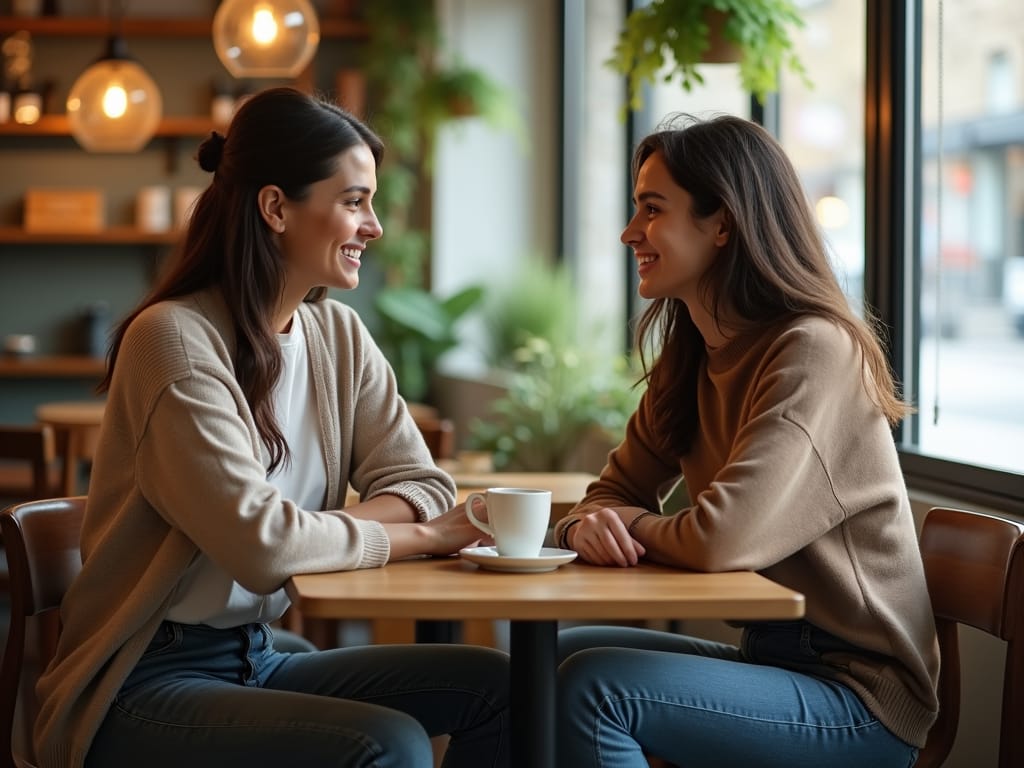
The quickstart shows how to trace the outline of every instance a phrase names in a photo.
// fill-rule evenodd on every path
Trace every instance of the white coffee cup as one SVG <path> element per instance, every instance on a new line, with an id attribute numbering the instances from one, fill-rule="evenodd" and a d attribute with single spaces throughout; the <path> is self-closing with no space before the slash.
<path id="1" fill-rule="evenodd" d="M 550 521 L 552 491 L 539 489 L 498 487 L 489 489 L 484 493 L 470 493 L 465 503 L 468 518 L 473 525 L 493 537 L 499 556 L 527 558 L 539 556 Z M 474 516 L 473 506 L 477 499 L 482 500 L 487 510 L 488 523 Z"/>

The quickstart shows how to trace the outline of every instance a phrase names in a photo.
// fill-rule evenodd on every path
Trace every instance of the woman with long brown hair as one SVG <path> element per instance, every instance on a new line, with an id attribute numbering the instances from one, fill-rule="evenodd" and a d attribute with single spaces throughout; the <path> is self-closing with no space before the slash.
<path id="1" fill-rule="evenodd" d="M 557 540 L 591 564 L 627 568 L 642 558 L 675 567 L 708 571 L 753 570 L 806 595 L 806 620 L 786 622 L 745 622 L 740 646 L 638 628 L 578 627 L 560 634 L 560 754 L 575 767 L 640 768 L 654 754 L 686 768 L 742 766 L 911 766 L 936 714 L 937 651 L 935 633 L 911 509 L 890 428 L 906 414 L 875 329 L 852 311 L 830 267 L 825 245 L 791 162 L 767 130 L 740 118 L 724 116 L 669 125 L 641 141 L 632 159 L 635 213 L 621 236 L 635 257 L 640 295 L 652 301 L 638 326 L 647 388 L 622 441 L 581 503 L 556 526 Z"/>

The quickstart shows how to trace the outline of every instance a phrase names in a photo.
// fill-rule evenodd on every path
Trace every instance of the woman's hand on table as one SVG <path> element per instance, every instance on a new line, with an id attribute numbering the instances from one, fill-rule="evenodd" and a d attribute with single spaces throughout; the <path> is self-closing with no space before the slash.
<path id="1" fill-rule="evenodd" d="M 425 522 L 409 523 L 385 523 L 384 527 L 389 537 L 391 549 L 389 560 L 393 561 L 417 555 L 445 556 L 456 553 L 464 547 L 493 544 L 492 539 L 472 524 L 465 512 L 465 504 L 460 504 L 450 510 Z M 476 515 L 486 520 L 486 514 L 481 504 Z"/>
<path id="2" fill-rule="evenodd" d="M 567 544 L 586 562 L 597 565 L 626 567 L 635 566 L 645 553 L 644 546 L 631 537 L 627 528 L 628 523 L 646 510 L 634 507 L 613 508 L 604 507 L 581 515 L 576 522 L 572 523 L 566 538 Z"/>
<path id="3" fill-rule="evenodd" d="M 470 522 L 463 503 L 458 505 L 449 511 L 424 523 L 438 539 L 438 550 L 430 553 L 436 555 L 445 555 L 457 553 L 461 549 L 465 547 L 481 545 L 485 546 L 494 544 L 492 538 L 484 533 Z M 478 504 L 475 508 L 477 517 L 486 521 L 486 510 L 482 504 Z"/>

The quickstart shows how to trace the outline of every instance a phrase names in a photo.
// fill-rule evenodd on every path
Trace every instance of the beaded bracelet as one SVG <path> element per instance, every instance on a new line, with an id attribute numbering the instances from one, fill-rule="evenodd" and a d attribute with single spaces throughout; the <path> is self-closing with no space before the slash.
<path id="1" fill-rule="evenodd" d="M 627 526 L 627 532 L 632 536 L 635 528 L 641 519 L 647 516 L 658 516 L 657 514 L 650 511 L 644 511 L 634 517 Z"/>

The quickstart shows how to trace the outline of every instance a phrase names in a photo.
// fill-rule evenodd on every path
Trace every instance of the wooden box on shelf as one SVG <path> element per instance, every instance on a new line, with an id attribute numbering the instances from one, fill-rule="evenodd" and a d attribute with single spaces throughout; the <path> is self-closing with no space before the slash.
<path id="1" fill-rule="evenodd" d="M 103 192 L 97 188 L 30 188 L 26 190 L 24 204 L 24 229 L 29 232 L 75 232 L 92 233 L 102 231 L 105 226 L 105 206 Z"/>

